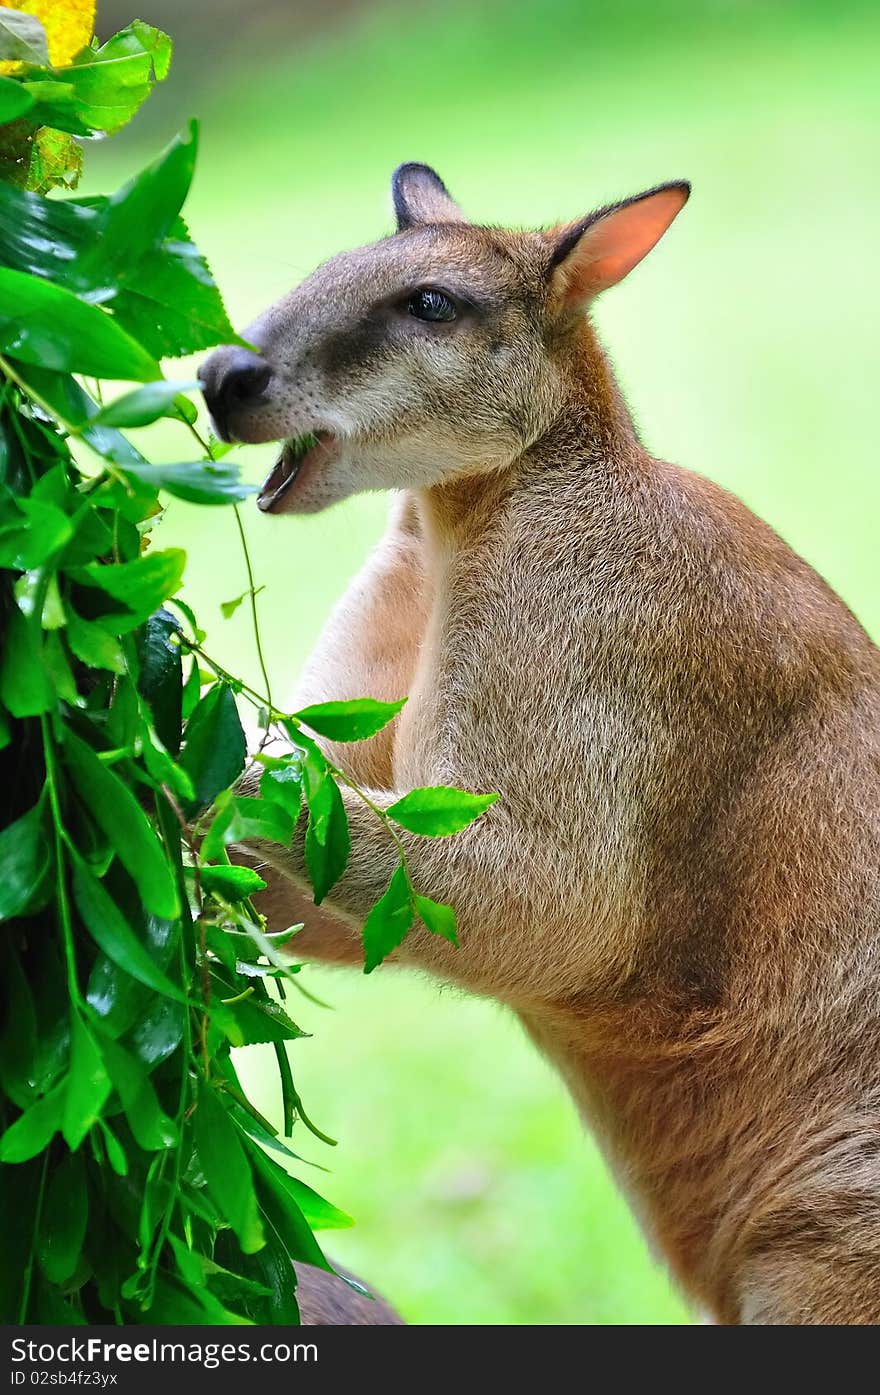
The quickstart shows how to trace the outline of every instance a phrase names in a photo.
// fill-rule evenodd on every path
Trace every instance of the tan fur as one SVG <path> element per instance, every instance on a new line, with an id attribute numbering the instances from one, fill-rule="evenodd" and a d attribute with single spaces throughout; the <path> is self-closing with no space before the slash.
<path id="1" fill-rule="evenodd" d="M 410 787 L 442 782 L 502 796 L 483 819 L 455 839 L 405 838 L 416 885 L 458 909 L 461 948 L 415 929 L 395 957 L 510 1005 L 565 1079 L 658 1253 L 694 1303 L 722 1323 L 871 1323 L 880 1321 L 880 655 L 855 619 L 817 574 L 738 501 L 701 477 L 649 457 L 639 442 L 592 328 L 568 293 L 580 243 L 553 269 L 554 233 L 507 234 L 448 220 L 442 193 L 420 175 L 417 222 L 392 239 L 328 265 L 248 332 L 280 375 L 267 401 L 234 427 L 245 439 L 346 421 L 352 426 L 328 478 L 297 481 L 286 507 L 299 512 L 367 486 L 404 489 L 383 542 L 333 614 L 306 674 L 303 697 L 411 696 L 387 743 L 334 749 L 333 756 L 385 806 Z M 306 904 L 301 954 L 360 964 L 359 926 L 395 867 L 395 847 L 362 802 L 343 790 L 352 830 L 352 860 L 320 913 Z M 390 284 L 447 284 L 456 278 L 490 292 L 498 308 L 479 321 L 378 342 L 340 377 L 325 367 L 327 341 L 358 328 Z M 269 844 L 251 851 L 274 872 L 264 909 L 286 925 L 297 912 L 305 881 L 301 828 L 289 853 Z"/>

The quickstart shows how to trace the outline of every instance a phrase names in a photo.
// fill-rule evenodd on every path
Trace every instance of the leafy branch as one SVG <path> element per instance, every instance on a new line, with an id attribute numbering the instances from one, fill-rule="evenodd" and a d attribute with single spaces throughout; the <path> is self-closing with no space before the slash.
<path id="1" fill-rule="evenodd" d="M 416 921 L 455 941 L 455 912 L 417 892 L 408 860 L 408 837 L 452 835 L 480 815 L 494 798 L 441 788 L 412 791 L 386 808 L 350 780 L 321 744 L 369 740 L 403 705 L 363 698 L 282 713 L 272 699 L 257 606 L 258 585 L 238 504 L 252 493 L 235 464 L 199 433 L 191 383 L 166 380 L 159 361 L 237 340 L 212 277 L 181 216 L 196 165 L 195 125 L 110 197 L 46 199 L 48 188 L 75 184 L 81 136 L 119 129 L 169 69 L 170 39 L 139 20 L 101 46 L 81 30 L 83 8 L 59 0 L 46 27 L 0 9 L 0 380 L 0 765 L 4 802 L 0 841 L 0 1316 L 21 1322 L 296 1323 L 295 1260 L 330 1268 L 313 1233 L 350 1220 L 288 1170 L 303 1163 L 287 1142 L 298 1124 L 331 1143 L 305 1112 L 287 1049 L 305 1034 L 290 1015 L 288 987 L 302 988 L 285 935 L 272 934 L 251 899 L 266 885 L 256 871 L 230 863 L 228 845 L 259 838 L 287 845 L 304 822 L 306 863 L 317 903 L 345 872 L 351 839 L 340 784 L 364 801 L 397 847 L 399 866 L 363 928 L 367 972 L 393 950 Z M 199 621 L 181 597 L 186 553 L 156 546 L 151 532 L 168 495 L 205 507 L 234 508 L 263 692 L 211 659 Z M 237 1074 L 235 1050 L 271 1044 L 278 1067 L 283 1139 L 248 1099 Z M 263 726 L 258 796 L 240 793 L 248 754 L 236 698 L 257 706 Z M 163 420 L 179 425 L 187 447 L 176 462 L 154 464 L 131 436 Z M 284 737 L 283 752 L 270 753 L 269 736 Z"/>

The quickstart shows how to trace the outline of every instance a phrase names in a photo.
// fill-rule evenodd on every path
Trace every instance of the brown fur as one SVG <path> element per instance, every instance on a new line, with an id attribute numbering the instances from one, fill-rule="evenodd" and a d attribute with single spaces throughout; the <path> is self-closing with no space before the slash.
<path id="1" fill-rule="evenodd" d="M 417 887 L 458 909 L 461 947 L 415 929 L 395 957 L 509 1004 L 563 1076 L 655 1248 L 695 1304 L 723 1323 L 872 1323 L 880 1321 L 880 887 L 880 655 L 860 626 L 820 577 L 738 501 L 703 478 L 647 456 L 574 288 L 592 285 L 591 219 L 557 268 L 552 251 L 567 231 L 514 235 L 467 225 L 437 180 L 404 173 L 418 184 L 413 225 L 380 245 L 332 262 L 248 332 L 279 374 L 266 403 L 242 412 L 234 432 L 249 439 L 330 424 L 344 439 L 323 481 L 305 471 L 284 506 L 302 512 L 365 487 L 402 488 L 387 535 L 335 611 L 304 676 L 300 699 L 411 695 L 385 741 L 332 750 L 335 759 L 385 806 L 410 787 L 444 782 L 502 796 L 480 822 L 452 840 L 405 839 Z M 252 851 L 274 874 L 263 909 L 285 925 L 304 908 L 303 955 L 360 964 L 360 925 L 394 870 L 395 848 L 366 808 L 344 790 L 353 835 L 350 865 L 320 912 L 306 901 L 301 828 L 289 853 L 269 844 Z M 472 286 L 490 305 L 472 325 L 363 328 L 393 282 Z M 599 218 L 603 248 L 617 251 L 614 219 L 622 205 Z M 626 261 L 638 252 L 642 226 L 621 233 Z"/>
<path id="2" fill-rule="evenodd" d="M 305 1326 L 330 1325 L 405 1325 L 399 1314 L 381 1297 L 361 1294 L 352 1289 L 338 1274 L 350 1279 L 355 1277 L 337 1265 L 335 1275 L 311 1265 L 299 1263 L 295 1266 L 297 1277 L 297 1298 L 301 1324 Z"/>

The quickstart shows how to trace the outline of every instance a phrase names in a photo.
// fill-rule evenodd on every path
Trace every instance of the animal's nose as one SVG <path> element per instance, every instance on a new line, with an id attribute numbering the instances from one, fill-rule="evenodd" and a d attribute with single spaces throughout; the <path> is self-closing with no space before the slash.
<path id="1" fill-rule="evenodd" d="M 212 354 L 200 368 L 199 375 L 207 405 L 220 435 L 225 439 L 230 439 L 230 429 L 235 413 L 254 404 L 265 392 L 272 377 L 272 371 L 269 365 L 257 355 L 245 349 L 230 346 Z"/>

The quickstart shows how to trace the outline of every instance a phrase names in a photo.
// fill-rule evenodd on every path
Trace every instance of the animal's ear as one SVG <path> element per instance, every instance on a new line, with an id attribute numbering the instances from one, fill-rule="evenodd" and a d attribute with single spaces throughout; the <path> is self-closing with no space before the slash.
<path id="1" fill-rule="evenodd" d="M 462 223 L 467 221 L 462 211 L 452 198 L 439 176 L 430 166 L 417 163 L 406 163 L 398 167 L 392 176 L 392 198 L 399 232 L 415 226 L 442 223 Z"/>
<path id="2" fill-rule="evenodd" d="M 620 281 L 644 258 L 666 231 L 689 197 L 691 185 L 685 181 L 677 181 L 657 187 L 623 202 L 600 209 L 586 218 L 548 233 L 552 247 L 551 264 L 552 286 L 560 304 L 573 309 Z"/>

